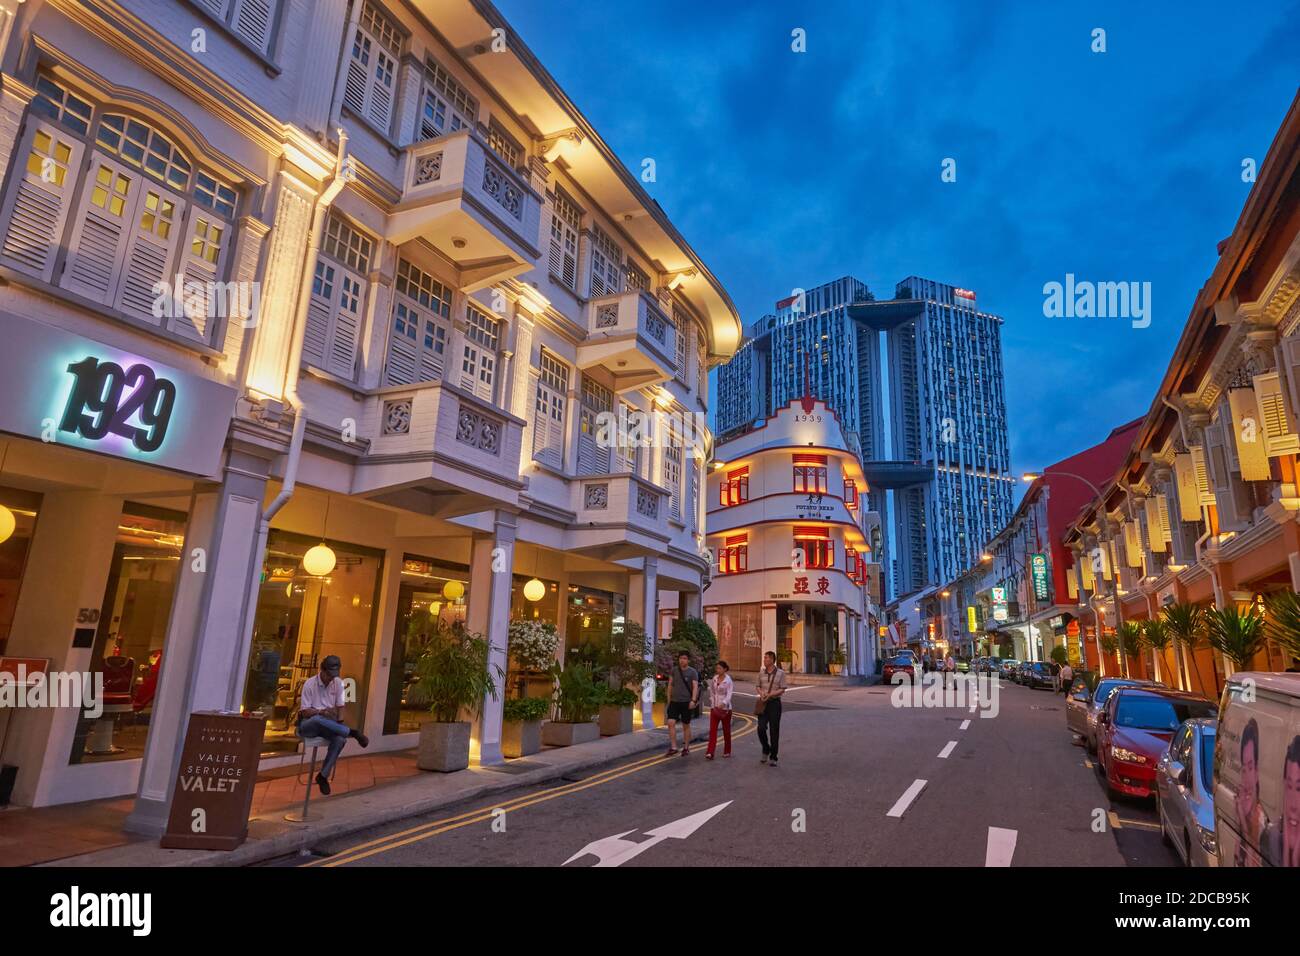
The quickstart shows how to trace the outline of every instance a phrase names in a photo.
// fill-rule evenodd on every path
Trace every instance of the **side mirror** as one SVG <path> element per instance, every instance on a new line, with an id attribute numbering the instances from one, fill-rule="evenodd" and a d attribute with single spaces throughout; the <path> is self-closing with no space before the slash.
<path id="1" fill-rule="evenodd" d="M 1188 769 L 1182 762 L 1170 759 L 1169 770 L 1170 774 L 1178 784 L 1185 787 L 1189 785 L 1190 781 L 1190 774 Z"/>

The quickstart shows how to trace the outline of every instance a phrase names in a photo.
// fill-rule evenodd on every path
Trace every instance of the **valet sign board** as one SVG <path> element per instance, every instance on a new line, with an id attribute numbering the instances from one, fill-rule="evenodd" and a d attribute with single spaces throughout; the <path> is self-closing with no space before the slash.
<path id="1" fill-rule="evenodd" d="M 216 473 L 237 394 L 232 388 L 127 351 L 35 321 L 0 312 L 0 430 L 193 474 L 208 475 Z"/>
<path id="2" fill-rule="evenodd" d="M 159 844 L 166 848 L 233 850 L 247 838 L 248 820 L 258 769 L 266 721 L 264 716 L 213 712 L 195 712 L 190 715 L 179 769 L 173 792 L 167 828 Z"/>

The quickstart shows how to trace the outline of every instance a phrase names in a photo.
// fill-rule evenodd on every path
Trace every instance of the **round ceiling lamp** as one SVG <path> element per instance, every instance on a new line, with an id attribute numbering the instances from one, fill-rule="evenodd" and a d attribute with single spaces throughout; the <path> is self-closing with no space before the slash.
<path id="1" fill-rule="evenodd" d="M 16 529 L 16 518 L 12 511 L 4 505 L 0 505 L 0 544 L 10 538 Z"/>
<path id="2" fill-rule="evenodd" d="M 442 590 L 443 595 L 447 600 L 452 602 L 459 601 L 464 595 L 465 591 L 465 587 L 463 583 L 457 580 L 448 580 Z"/>
<path id="3" fill-rule="evenodd" d="M 533 578 L 524 585 L 523 592 L 525 598 L 531 602 L 536 602 L 541 600 L 546 594 L 546 586 L 539 578 Z"/>
<path id="4" fill-rule="evenodd" d="M 308 550 L 301 561 L 307 573 L 319 577 L 327 575 L 335 568 L 337 560 L 335 553 L 329 546 L 322 542 Z"/>

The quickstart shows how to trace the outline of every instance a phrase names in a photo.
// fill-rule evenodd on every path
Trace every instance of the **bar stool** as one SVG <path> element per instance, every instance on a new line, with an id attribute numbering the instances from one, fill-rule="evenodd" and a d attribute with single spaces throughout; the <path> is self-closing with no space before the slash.
<path id="1" fill-rule="evenodd" d="M 304 802 L 301 812 L 290 812 L 285 814 L 284 819 L 289 822 L 301 823 L 309 821 L 309 809 L 310 795 L 315 784 L 317 755 L 317 749 L 328 746 L 328 740 L 322 737 L 300 737 L 303 747 L 296 779 L 301 779 L 301 771 L 303 763 L 307 761 L 308 748 L 311 752 L 310 767 L 306 783 Z M 337 773 L 337 762 L 331 772 L 331 781 Z"/>

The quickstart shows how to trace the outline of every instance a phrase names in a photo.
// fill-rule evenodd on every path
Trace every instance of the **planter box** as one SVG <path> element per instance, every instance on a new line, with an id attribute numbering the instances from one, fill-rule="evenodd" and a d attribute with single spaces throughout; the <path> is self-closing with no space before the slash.
<path id="1" fill-rule="evenodd" d="M 597 740 L 600 734 L 597 724 L 593 721 L 578 723 L 572 723 L 556 721 L 547 721 L 543 726 L 541 735 L 543 743 L 550 746 L 568 746 Z"/>
<path id="2" fill-rule="evenodd" d="M 666 723 L 666 710 L 667 706 L 666 702 L 655 702 L 652 707 L 652 717 L 656 727 L 663 727 Z"/>
<path id="3" fill-rule="evenodd" d="M 514 758 L 522 757 L 539 752 L 542 745 L 542 719 L 533 721 L 508 721 L 504 723 L 502 737 L 502 752 L 505 757 Z"/>
<path id="4" fill-rule="evenodd" d="M 633 727 L 633 709 L 632 705 L 624 706 L 602 705 L 600 709 L 598 723 L 600 736 L 612 736 L 631 732 Z"/>
<path id="5" fill-rule="evenodd" d="M 843 668 L 843 664 L 832 663 L 828 665 L 829 674 L 836 676 L 839 676 L 842 672 Z"/>
<path id="6" fill-rule="evenodd" d="M 423 771 L 452 772 L 465 769 L 469 766 L 469 754 L 471 723 L 464 721 L 449 723 L 431 721 L 421 724 L 417 759 L 417 767 Z"/>

